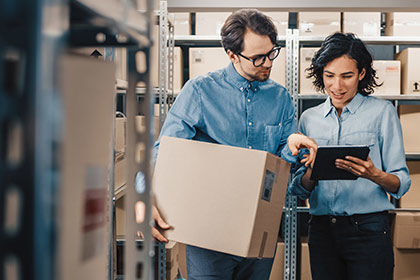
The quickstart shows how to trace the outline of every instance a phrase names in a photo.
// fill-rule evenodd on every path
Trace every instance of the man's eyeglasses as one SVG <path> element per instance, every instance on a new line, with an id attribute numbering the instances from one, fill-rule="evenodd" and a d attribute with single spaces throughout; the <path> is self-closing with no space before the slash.
<path id="1" fill-rule="evenodd" d="M 281 47 L 280 46 L 276 46 L 270 51 L 267 54 L 263 55 L 258 55 L 256 58 L 252 58 L 254 59 L 245 56 L 240 53 L 238 53 L 238 55 L 252 62 L 255 67 L 259 67 L 263 65 L 265 62 L 267 57 L 270 61 L 273 61 L 279 55 Z"/>

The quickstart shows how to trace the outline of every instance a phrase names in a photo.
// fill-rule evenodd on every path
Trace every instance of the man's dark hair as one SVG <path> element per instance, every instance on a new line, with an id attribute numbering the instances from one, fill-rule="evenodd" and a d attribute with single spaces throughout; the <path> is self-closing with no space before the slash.
<path id="1" fill-rule="evenodd" d="M 276 45 L 277 35 L 277 31 L 271 19 L 267 16 L 257 10 L 253 9 L 242 9 L 235 12 L 228 17 L 225 22 L 221 30 L 221 34 L 222 44 L 226 52 L 230 50 L 234 53 L 239 53 L 243 51 L 244 43 L 243 39 L 246 31 L 248 29 L 259 35 L 267 35 L 270 39 L 273 44 Z"/>
<path id="2" fill-rule="evenodd" d="M 358 83 L 358 92 L 364 95 L 368 95 L 374 92 L 374 87 L 382 85 L 376 82 L 377 77 L 376 72 L 372 67 L 372 57 L 363 42 L 352 33 L 342 33 L 338 32 L 327 37 L 322 44 L 320 48 L 313 57 L 311 66 L 305 70 L 309 72 L 308 78 L 314 77 L 316 79 L 313 83 L 316 88 L 321 91 L 324 91 L 325 87 L 323 80 L 323 75 L 324 67 L 330 62 L 335 59 L 345 55 L 355 60 L 359 73 L 365 68 L 366 73 L 363 79 Z"/>

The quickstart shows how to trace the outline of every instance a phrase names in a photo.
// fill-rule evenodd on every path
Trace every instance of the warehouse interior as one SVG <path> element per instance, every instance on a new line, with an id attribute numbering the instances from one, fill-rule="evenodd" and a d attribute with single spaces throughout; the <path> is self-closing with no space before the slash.
<path id="1" fill-rule="evenodd" d="M 282 48 L 273 65 L 270 78 L 286 88 L 292 97 L 296 122 L 304 111 L 326 101 L 327 95 L 316 90 L 305 72 L 326 37 L 336 32 L 354 33 L 369 47 L 381 86 L 373 94 L 376 98 L 387 100 L 395 106 L 401 123 L 406 160 L 411 181 L 410 191 L 400 199 L 389 198 L 396 209 L 388 211 L 392 214 L 392 237 L 394 252 L 394 280 L 420 280 L 420 141 L 418 124 L 420 117 L 420 2 L 407 0 L 328 1 L 272 0 L 260 1 L 120 0 L 6 0 L 0 2 L 0 156 L 0 280 L 47 279 L 169 279 L 188 279 L 185 244 L 189 241 L 171 240 L 167 243 L 157 242 L 152 235 L 152 205 L 155 201 L 154 164 L 153 145 L 171 107 L 187 81 L 227 66 L 230 61 L 221 44 L 220 29 L 229 15 L 241 8 L 257 8 L 272 19 L 278 31 L 277 44 Z M 308 236 L 309 204 L 284 192 L 279 213 L 274 220 L 276 239 L 272 246 L 274 261 L 269 279 L 312 279 L 309 259 Z M 167 169 L 176 169 L 178 162 L 170 159 L 183 157 L 182 143 L 168 155 Z M 175 208 L 190 204 L 196 197 L 170 194 Z M 167 171 L 160 175 L 169 183 L 175 181 L 176 173 Z M 233 243 L 234 234 L 227 234 L 221 244 Z M 223 224 L 225 217 L 217 215 L 216 220 Z M 255 174 L 243 174 L 244 181 Z M 198 221 L 190 220 L 192 226 Z"/>

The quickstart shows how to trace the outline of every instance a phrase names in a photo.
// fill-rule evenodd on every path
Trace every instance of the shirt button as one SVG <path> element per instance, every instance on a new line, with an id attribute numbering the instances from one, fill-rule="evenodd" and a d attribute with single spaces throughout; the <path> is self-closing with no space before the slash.
<path id="1" fill-rule="evenodd" d="M 249 99 L 246 100 L 249 102 L 251 102 L 251 100 Z"/>
<path id="2" fill-rule="evenodd" d="M 247 147 L 250 149 L 252 149 L 252 146 Z"/>
<path id="3" fill-rule="evenodd" d="M 242 87 L 240 89 L 242 92 L 244 88 Z"/>
<path id="4" fill-rule="evenodd" d="M 252 124 L 252 122 L 247 123 L 249 124 L 250 127 Z"/>
<path id="5" fill-rule="evenodd" d="M 331 221 L 334 225 L 336 222 L 336 218 L 332 218 Z"/>

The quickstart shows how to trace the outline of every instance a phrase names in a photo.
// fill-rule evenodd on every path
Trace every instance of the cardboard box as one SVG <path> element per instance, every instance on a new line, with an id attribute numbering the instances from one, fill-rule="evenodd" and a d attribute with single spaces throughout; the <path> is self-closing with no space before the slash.
<path id="1" fill-rule="evenodd" d="M 127 175 L 127 161 L 124 153 L 117 153 L 115 157 L 114 164 L 114 193 L 118 193 L 121 187 L 125 186 L 126 185 Z"/>
<path id="2" fill-rule="evenodd" d="M 117 238 L 124 238 L 125 234 L 125 222 L 126 218 L 125 215 L 124 200 L 124 196 L 121 197 L 115 201 L 115 233 Z"/>
<path id="3" fill-rule="evenodd" d="M 301 272 L 300 276 L 301 275 L 300 279 L 310 280 L 312 279 L 311 272 L 310 263 L 309 250 L 308 243 L 301 243 Z"/>
<path id="4" fill-rule="evenodd" d="M 283 86 L 286 86 L 286 48 L 281 48 L 279 56 L 273 61 L 270 77 L 270 79 L 271 79 Z"/>
<path id="5" fill-rule="evenodd" d="M 401 86 L 402 84 L 401 93 L 404 94 L 420 94 L 420 73 L 419 69 L 420 61 L 420 48 L 408 48 L 395 55 L 395 59 L 401 61 Z"/>
<path id="6" fill-rule="evenodd" d="M 220 32 L 222 27 L 226 20 L 231 14 L 231 12 L 197 12 L 196 15 L 196 35 L 203 35 L 220 36 Z"/>
<path id="7" fill-rule="evenodd" d="M 127 81 L 128 80 L 127 75 L 127 50 L 124 48 L 115 48 L 115 54 L 114 61 L 116 65 L 116 79 L 121 79 L 119 80 Z"/>
<path id="8" fill-rule="evenodd" d="M 411 186 L 409 190 L 400 200 L 400 207 L 403 208 L 420 208 L 420 162 L 418 161 L 407 161 L 407 165 L 409 170 L 411 181 Z"/>
<path id="9" fill-rule="evenodd" d="M 153 186 L 156 197 L 156 203 L 164 218 L 174 229 L 167 232 L 168 239 L 187 244 L 244 257 L 261 257 L 266 258 L 273 257 L 276 244 L 289 173 L 290 165 L 280 158 L 266 152 L 262 151 L 182 139 L 170 137 L 162 137 L 154 173 Z"/>
<path id="10" fill-rule="evenodd" d="M 327 36 L 336 32 L 340 32 L 341 28 L 340 21 L 340 12 L 298 12 L 298 20 L 299 36 Z"/>
<path id="11" fill-rule="evenodd" d="M 126 126 L 127 118 L 123 116 L 124 117 L 119 117 L 115 118 L 115 136 L 114 149 L 116 153 L 124 153 L 126 148 L 126 137 L 125 139 L 126 131 Z"/>
<path id="12" fill-rule="evenodd" d="M 190 35 L 191 33 L 190 13 L 169 13 L 169 18 L 173 20 L 174 28 L 174 35 Z"/>
<path id="13" fill-rule="evenodd" d="M 420 36 L 420 13 L 402 12 L 395 12 L 391 13 L 386 13 L 386 21 L 385 36 Z"/>
<path id="14" fill-rule="evenodd" d="M 320 49 L 318 48 L 300 48 L 300 65 L 299 72 L 300 70 L 299 89 L 299 94 L 322 94 L 322 92 L 318 91 L 317 91 L 313 85 L 314 78 L 307 78 L 308 73 L 309 72 L 305 71 L 310 66 L 315 53 Z"/>
<path id="15" fill-rule="evenodd" d="M 420 144 L 418 132 L 418 125 L 420 121 L 420 105 L 400 105 L 399 108 L 400 122 L 401 122 L 403 138 L 405 153 L 420 153 Z"/>
<path id="16" fill-rule="evenodd" d="M 403 212 L 396 214 L 395 219 L 393 239 L 394 246 L 399 249 L 420 249 L 420 212 Z"/>
<path id="17" fill-rule="evenodd" d="M 166 275 L 165 279 L 170 280 L 176 280 L 177 278 L 179 266 L 179 243 L 173 241 L 169 241 L 165 246 L 166 260 Z"/>
<path id="18" fill-rule="evenodd" d="M 401 68 L 399 60 L 373 60 L 373 67 L 376 71 L 378 79 L 377 81 L 379 84 L 382 83 L 382 86 L 375 88 L 374 95 L 400 95 L 400 87 L 401 89 L 400 82 Z"/>
<path id="19" fill-rule="evenodd" d="M 265 15 L 269 16 L 272 20 L 277 30 L 278 34 L 278 36 L 284 36 L 286 35 L 286 31 L 288 28 L 289 17 L 289 13 L 287 12 L 264 12 Z"/>
<path id="20" fill-rule="evenodd" d="M 230 62 L 230 60 L 224 49 L 225 48 L 218 47 L 214 48 L 189 48 L 189 63 L 190 79 L 202 75 L 209 73 L 207 72 L 215 71 L 219 69 L 227 67 Z"/>
<path id="21" fill-rule="evenodd" d="M 360 37 L 379 37 L 381 34 L 381 12 L 344 12 L 342 22 L 343 22 L 342 29 L 344 33 L 353 33 Z"/>
<path id="22" fill-rule="evenodd" d="M 109 279 L 109 246 L 110 238 L 109 227 L 111 210 L 110 193 L 113 152 L 114 117 L 115 111 L 115 64 L 87 57 L 72 55 L 64 55 L 59 62 L 59 85 L 63 103 L 62 143 L 60 147 L 60 190 L 57 203 L 57 260 L 56 279 Z"/>
<path id="23" fill-rule="evenodd" d="M 276 248 L 276 252 L 274 258 L 273 264 L 269 280 L 277 280 L 284 279 L 284 248 L 285 244 L 282 242 L 278 242 Z"/>
<path id="24" fill-rule="evenodd" d="M 395 265 L 394 270 L 394 280 L 416 280 L 420 279 L 420 268 L 419 264 L 420 256 L 420 250 L 404 249 L 398 249 L 394 247 L 394 261 Z"/>

